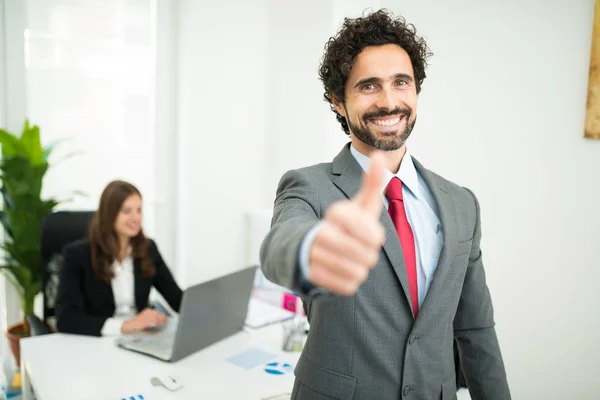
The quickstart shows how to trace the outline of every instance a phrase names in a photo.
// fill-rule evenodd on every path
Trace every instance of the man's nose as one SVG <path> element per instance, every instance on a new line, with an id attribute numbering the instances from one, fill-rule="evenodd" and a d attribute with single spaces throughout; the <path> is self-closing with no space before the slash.
<path id="1" fill-rule="evenodd" d="M 376 106 L 380 109 L 384 109 L 390 112 L 397 107 L 396 100 L 393 95 L 392 89 L 387 88 L 383 88 L 380 92 L 378 97 Z"/>

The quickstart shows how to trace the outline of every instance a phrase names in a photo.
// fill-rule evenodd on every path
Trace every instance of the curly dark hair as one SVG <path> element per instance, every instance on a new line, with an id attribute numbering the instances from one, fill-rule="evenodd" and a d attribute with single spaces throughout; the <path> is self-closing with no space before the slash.
<path id="1" fill-rule="evenodd" d="M 329 103 L 345 133 L 349 135 L 349 128 L 345 118 L 336 111 L 332 101 L 332 95 L 340 102 L 345 102 L 345 86 L 355 59 L 365 47 L 389 44 L 396 44 L 407 52 L 413 65 L 417 95 L 421 90 L 421 86 L 426 76 L 427 60 L 432 54 L 424 39 L 416 35 L 416 29 L 413 24 L 408 24 L 403 17 L 394 17 L 387 9 L 381 9 L 366 16 L 353 19 L 345 18 L 342 26 L 336 36 L 330 38 L 325 46 L 325 51 L 319 67 L 319 75 L 324 87 L 324 100 Z"/>

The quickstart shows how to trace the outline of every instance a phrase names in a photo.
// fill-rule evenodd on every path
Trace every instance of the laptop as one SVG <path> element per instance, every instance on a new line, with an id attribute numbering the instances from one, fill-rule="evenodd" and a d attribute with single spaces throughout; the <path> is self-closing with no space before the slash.
<path id="1" fill-rule="evenodd" d="M 169 322 L 162 326 L 148 329 L 144 331 L 120 336 L 115 340 L 118 346 L 125 349 L 145 354 L 165 361 L 174 362 L 236 333 L 243 329 L 248 310 L 248 306 L 256 272 L 257 266 L 253 266 L 189 287 L 184 291 L 179 315 L 169 318 Z"/>

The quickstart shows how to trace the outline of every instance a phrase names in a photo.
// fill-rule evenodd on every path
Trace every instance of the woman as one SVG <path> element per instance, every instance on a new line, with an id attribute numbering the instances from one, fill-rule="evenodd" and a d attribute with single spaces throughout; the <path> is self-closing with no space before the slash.
<path id="1" fill-rule="evenodd" d="M 182 293 L 161 256 L 155 243 L 144 235 L 142 228 L 142 198 L 140 193 L 132 184 L 122 181 L 112 181 L 103 191 L 97 211 L 91 223 L 88 238 L 79 240 L 65 247 L 55 308 L 58 332 L 98 336 L 137 332 L 167 322 L 167 316 L 147 306 L 151 286 L 155 287 L 174 310 L 179 311 Z"/>

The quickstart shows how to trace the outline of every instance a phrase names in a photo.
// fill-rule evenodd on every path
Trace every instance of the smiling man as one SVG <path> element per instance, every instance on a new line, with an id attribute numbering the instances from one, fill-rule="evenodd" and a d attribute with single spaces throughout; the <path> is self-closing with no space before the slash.
<path id="1" fill-rule="evenodd" d="M 269 279 L 302 294 L 310 326 L 310 333 L 295 371 L 296 378 L 292 400 L 456 399 L 456 377 L 453 344 L 457 343 L 463 371 L 473 400 L 507 400 L 511 398 L 495 328 L 492 302 L 486 282 L 480 247 L 481 234 L 479 204 L 472 192 L 429 171 L 408 153 L 406 142 L 416 123 L 418 95 L 425 77 L 429 49 L 414 27 L 384 10 L 356 19 L 346 19 L 340 31 L 327 44 L 319 73 L 325 90 L 324 96 L 350 140 L 332 162 L 289 171 L 282 177 L 277 192 L 271 229 L 261 248 L 261 268 Z"/>

